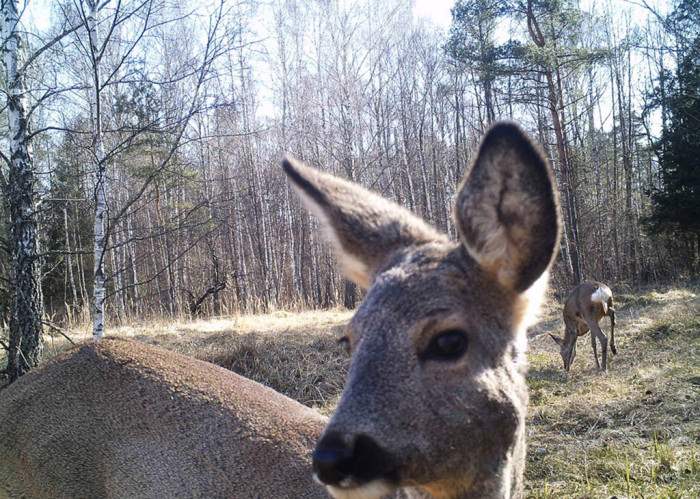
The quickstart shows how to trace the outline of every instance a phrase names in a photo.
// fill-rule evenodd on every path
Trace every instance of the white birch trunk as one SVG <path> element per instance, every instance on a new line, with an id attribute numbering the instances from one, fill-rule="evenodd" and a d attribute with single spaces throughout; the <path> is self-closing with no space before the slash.
<path id="1" fill-rule="evenodd" d="M 104 315 L 106 295 L 105 276 L 106 237 L 107 197 L 108 189 L 103 139 L 102 135 L 100 61 L 98 50 L 98 2 L 94 0 L 86 0 L 89 10 L 87 18 L 87 26 L 89 37 L 93 86 L 93 100 L 92 104 L 94 112 L 93 135 L 93 145 L 95 158 L 95 209 L 94 232 L 94 299 L 93 322 L 93 339 L 98 342 L 104 335 Z"/>
<path id="2" fill-rule="evenodd" d="M 18 69 L 19 55 L 21 48 L 21 39 L 18 29 L 18 0 L 3 0 L 1 4 L 2 12 L 2 61 L 5 69 L 10 158 L 7 186 L 5 194 L 10 217 L 10 239 L 12 259 L 11 268 L 11 284 L 12 292 L 8 362 L 8 372 L 11 382 L 39 363 L 42 347 L 42 304 L 34 189 L 37 181 L 32 162 L 29 123 L 27 117 L 27 100 L 24 76 Z"/>

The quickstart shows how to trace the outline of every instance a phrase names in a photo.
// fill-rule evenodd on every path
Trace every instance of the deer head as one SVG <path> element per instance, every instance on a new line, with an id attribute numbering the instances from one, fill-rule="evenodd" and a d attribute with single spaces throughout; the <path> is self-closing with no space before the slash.
<path id="1" fill-rule="evenodd" d="M 571 332 L 567 330 L 566 334 L 564 338 L 550 333 L 549 334 L 553 341 L 558 345 L 565 370 L 569 371 L 576 354 L 576 343 L 577 333 L 575 329 Z"/>
<path id="2" fill-rule="evenodd" d="M 314 473 L 335 498 L 380 497 L 400 487 L 414 487 L 438 497 L 510 497 L 521 489 L 525 453 L 524 422 L 527 407 L 525 327 L 545 288 L 546 274 L 556 252 L 560 228 L 558 201 L 551 172 L 545 159 L 515 124 L 499 123 L 489 131 L 457 192 L 454 215 L 460 238 L 453 241 L 401 207 L 357 185 L 310 168 L 288 158 L 282 165 L 306 206 L 320 218 L 347 278 L 368 290 L 347 329 L 347 338 L 352 354 L 349 376 L 338 406 L 316 447 L 313 457 Z"/>

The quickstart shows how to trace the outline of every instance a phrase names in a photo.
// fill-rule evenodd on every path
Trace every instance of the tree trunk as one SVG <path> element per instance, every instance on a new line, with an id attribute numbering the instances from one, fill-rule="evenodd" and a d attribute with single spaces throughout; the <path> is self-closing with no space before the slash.
<path id="1" fill-rule="evenodd" d="M 102 128 L 100 64 L 97 40 L 97 28 L 98 2 L 94 0 L 87 0 L 89 10 L 87 18 L 93 85 L 93 100 L 92 104 L 94 115 L 92 144 L 94 153 L 95 169 L 95 193 L 94 244 L 93 333 L 94 340 L 99 341 L 104 334 L 104 313 L 106 297 L 105 270 L 107 210 L 107 194 L 108 190 Z"/>
<path id="2" fill-rule="evenodd" d="M 67 253 L 66 258 L 66 262 L 67 272 L 72 293 L 72 300 L 71 308 L 76 309 L 79 303 L 73 268 L 73 264 L 71 252 L 71 248 L 67 210 L 65 206 L 63 210 L 64 220 L 65 244 Z"/>
<path id="3" fill-rule="evenodd" d="M 11 382 L 38 364 L 42 350 L 42 315 L 43 307 L 41 290 L 34 188 L 37 181 L 31 155 L 29 122 L 27 118 L 24 74 L 18 72 L 19 52 L 21 48 L 21 38 L 17 30 L 19 20 L 16 0 L 5 0 L 2 4 L 2 35 L 5 42 L 2 52 L 6 73 L 8 121 L 10 144 L 9 172 L 5 194 L 10 220 L 10 243 L 12 258 L 10 279 L 12 294 L 10 314 L 10 332 L 7 370 Z"/>
<path id="4" fill-rule="evenodd" d="M 579 252 L 578 229 L 578 219 L 574 186 L 574 176 L 568 150 L 565 125 L 563 93 L 558 64 L 553 68 L 548 65 L 542 67 L 546 79 L 548 91 L 548 104 L 556 139 L 559 164 L 561 174 L 565 213 L 565 225 L 564 230 L 568 230 L 570 242 L 569 248 L 573 274 L 574 285 L 580 283 L 583 277 Z M 528 31 L 534 43 L 540 47 L 545 47 L 547 43 L 532 9 L 532 2 L 528 0 L 527 13 Z"/>

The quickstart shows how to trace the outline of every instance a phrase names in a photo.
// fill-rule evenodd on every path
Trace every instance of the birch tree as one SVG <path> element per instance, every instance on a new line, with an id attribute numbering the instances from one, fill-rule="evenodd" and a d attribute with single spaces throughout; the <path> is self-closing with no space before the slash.
<path id="1" fill-rule="evenodd" d="M 39 180 L 32 157 L 32 139 L 44 130 L 31 130 L 31 115 L 49 99 L 61 93 L 61 88 L 48 89 L 41 95 L 30 100 L 31 92 L 27 84 L 27 75 L 31 67 L 65 38 L 79 27 L 80 23 L 71 25 L 67 19 L 63 19 L 58 32 L 30 53 L 22 36 L 18 0 L 3 0 L 0 4 L 2 43 L 2 62 L 5 73 L 4 87 L 9 154 L 0 153 L 7 167 L 7 177 L 0 176 L 9 226 L 8 248 L 11 256 L 9 285 L 11 292 L 7 372 L 11 382 L 39 363 L 42 349 L 42 326 L 43 302 L 41 283 L 39 243 L 37 223 L 37 192 Z"/>
<path id="2" fill-rule="evenodd" d="M 93 118 L 92 137 L 92 149 L 94 154 L 95 174 L 95 185 L 94 198 L 95 204 L 94 237 L 94 282 L 93 339 L 98 340 L 104 335 L 104 312 L 106 293 L 105 280 L 106 230 L 108 179 L 106 173 L 106 167 L 102 128 L 102 104 L 101 100 L 102 88 L 100 63 L 106 46 L 106 41 L 102 47 L 98 47 L 98 21 L 99 9 L 97 0 L 86 0 L 87 11 L 82 10 L 88 35 L 90 66 L 92 73 L 92 98 L 91 105 Z"/>
<path id="3" fill-rule="evenodd" d="M 11 381 L 37 365 L 41 354 L 42 314 L 42 300 L 39 267 L 35 191 L 37 179 L 32 160 L 32 153 L 29 138 L 31 134 L 29 121 L 27 116 L 28 104 L 24 74 L 19 63 L 23 44 L 19 29 L 18 0 L 2 0 L 2 56 L 5 73 L 5 92 L 8 120 L 9 144 L 9 157 L 2 155 L 9 165 L 9 173 L 5 187 L 5 197 L 10 218 L 10 239 L 12 260 L 11 279 L 12 299 L 10 317 L 10 332 L 7 370 Z"/>
<path id="4" fill-rule="evenodd" d="M 183 31 L 183 36 L 194 36 L 190 20 L 194 18 L 185 5 L 172 8 L 168 3 L 151 0 L 118 1 L 103 20 L 99 19 L 108 4 L 85 0 L 80 6 L 80 14 L 86 28 L 87 40 L 85 53 L 90 74 L 91 143 L 90 147 L 95 174 L 94 185 L 95 212 L 93 241 L 94 247 L 93 338 L 98 341 L 104 334 L 106 301 L 111 295 L 123 293 L 125 287 L 120 266 L 113 264 L 112 276 L 116 277 L 112 291 L 108 289 L 110 276 L 106 269 L 112 234 L 126 217 L 135 209 L 177 157 L 182 141 L 188 139 L 187 132 L 191 117 L 205 111 L 208 104 L 205 87 L 217 60 L 230 49 L 221 33 L 224 19 L 228 14 L 223 1 L 210 9 L 208 30 L 202 34 L 204 43 L 201 54 L 191 54 L 190 58 L 163 60 L 162 74 L 157 75 L 158 67 L 144 70 L 139 80 L 134 81 L 133 65 L 150 50 L 145 44 L 163 37 L 161 50 L 171 51 L 163 33 Z M 109 181 L 111 167 L 108 163 L 117 162 L 139 143 L 151 141 L 155 136 L 162 146 L 157 159 L 151 150 L 149 172 L 137 187 L 126 195 L 120 194 L 112 199 Z M 139 84 L 164 97 L 174 98 L 165 109 L 139 109 L 135 121 L 115 122 L 107 137 L 104 130 L 106 114 L 104 96 L 139 90 Z M 166 241 L 165 249 L 169 256 L 163 270 L 170 279 L 171 299 L 166 302 L 174 308 L 177 297 L 174 293 L 176 283 L 174 278 L 175 248 Z M 122 246 L 130 243 L 128 238 L 119 235 L 113 243 Z M 104 23 L 107 27 L 103 36 L 98 27 Z M 107 209 L 111 203 L 114 209 L 112 216 Z"/>

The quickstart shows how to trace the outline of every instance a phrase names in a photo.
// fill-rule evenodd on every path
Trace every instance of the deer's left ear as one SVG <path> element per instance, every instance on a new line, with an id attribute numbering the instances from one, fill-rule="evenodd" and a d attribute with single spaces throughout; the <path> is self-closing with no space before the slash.
<path id="1" fill-rule="evenodd" d="M 525 291 L 547 270 L 555 255 L 558 245 L 560 230 L 558 203 L 553 176 L 546 160 L 520 128 L 513 123 L 501 122 L 490 129 L 483 140 L 475 160 L 464 178 L 457 195 L 455 210 L 456 223 L 463 243 L 472 257 L 504 286 L 519 292 Z"/>
<path id="2" fill-rule="evenodd" d="M 366 288 L 370 286 L 379 267 L 396 251 L 414 245 L 446 239 L 447 238 L 404 208 L 356 184 L 309 167 L 291 158 L 286 158 L 281 165 L 304 203 L 319 219 L 325 230 L 326 236 L 332 243 L 344 275 L 360 286 Z"/>

